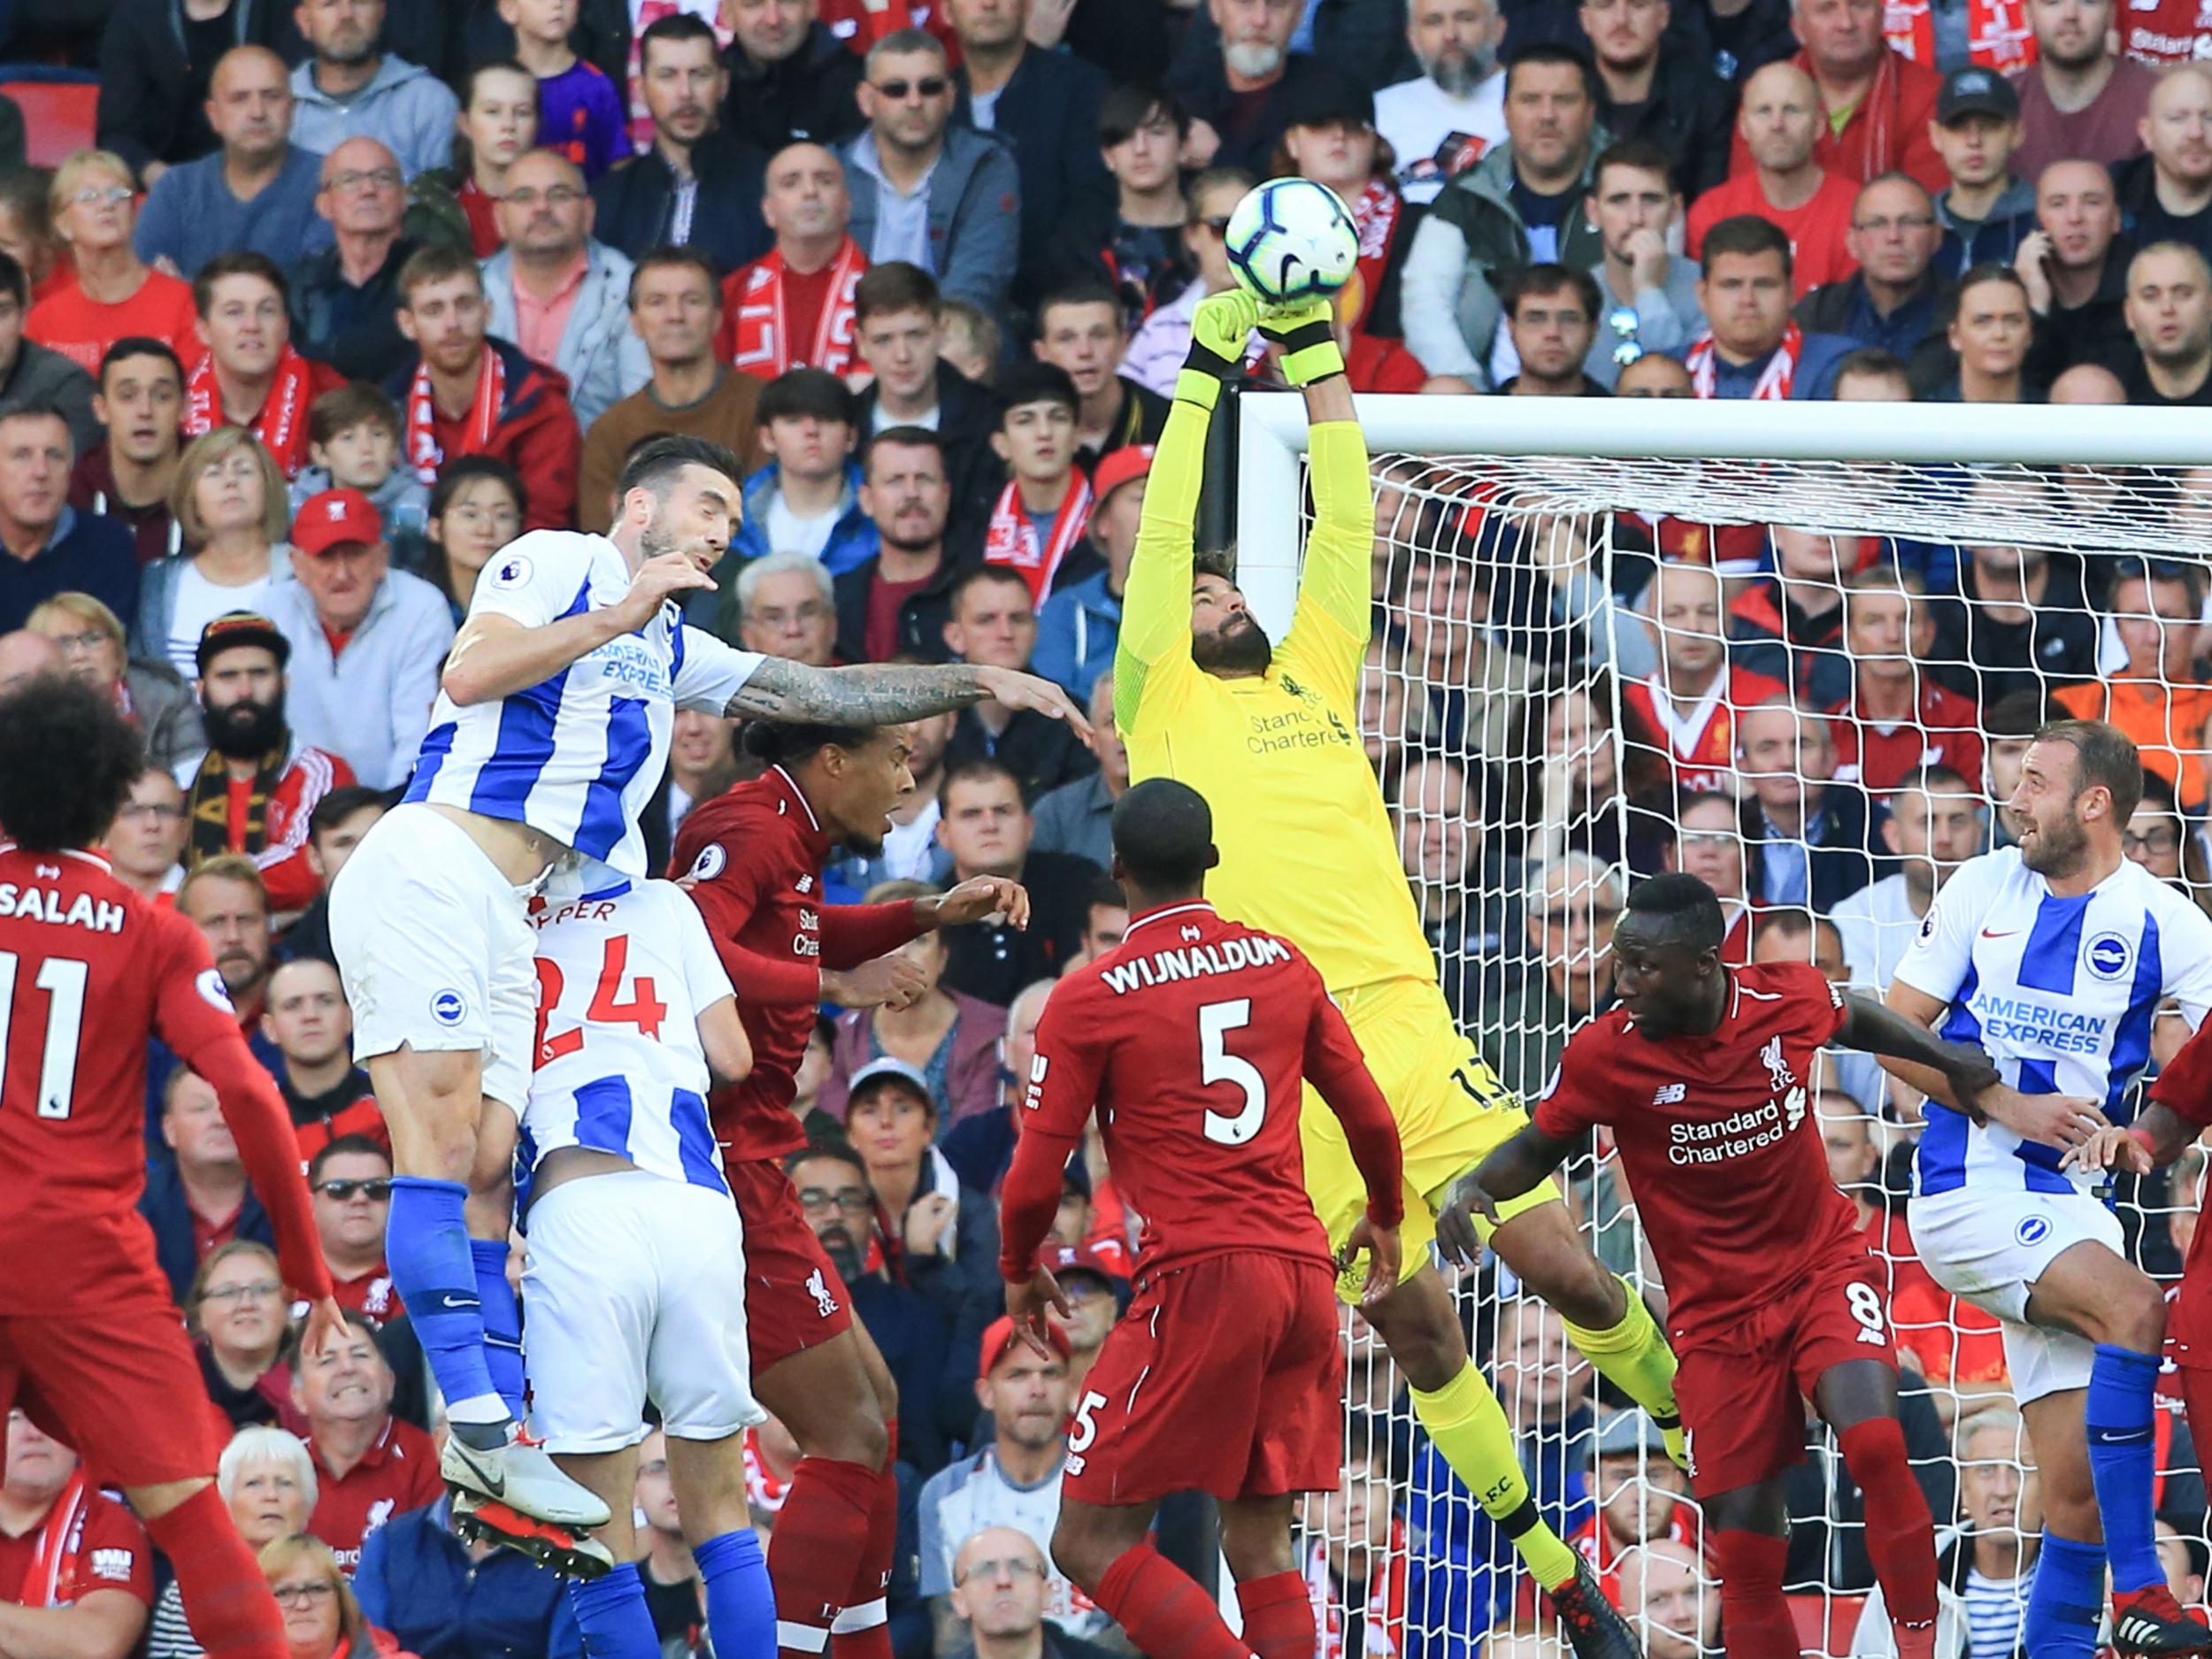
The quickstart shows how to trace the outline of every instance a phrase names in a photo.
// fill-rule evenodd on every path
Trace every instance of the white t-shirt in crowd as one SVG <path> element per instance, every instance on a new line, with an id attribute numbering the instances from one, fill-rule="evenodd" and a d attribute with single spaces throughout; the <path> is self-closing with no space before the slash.
<path id="1" fill-rule="evenodd" d="M 1407 201 L 1424 204 L 1434 198 L 1448 178 L 1437 157 L 1455 134 L 1474 142 L 1461 165 L 1471 165 L 1486 148 L 1505 141 L 1504 99 L 1505 72 L 1501 67 L 1462 97 L 1448 94 L 1425 75 L 1383 89 L 1375 96 L 1376 128 L 1395 151 L 1401 188 Z"/>
<path id="2" fill-rule="evenodd" d="M 798 551 L 819 559 L 826 549 L 839 516 L 835 507 L 818 515 L 804 517 L 792 512 L 780 491 L 772 494 L 764 517 L 769 549 L 776 552 Z"/>
<path id="3" fill-rule="evenodd" d="M 188 680 L 197 678 L 196 649 L 206 625 L 229 611 L 258 608 L 273 579 L 267 575 L 239 586 L 221 586 L 209 580 L 194 563 L 188 563 L 178 576 L 166 649 L 171 664 Z"/>

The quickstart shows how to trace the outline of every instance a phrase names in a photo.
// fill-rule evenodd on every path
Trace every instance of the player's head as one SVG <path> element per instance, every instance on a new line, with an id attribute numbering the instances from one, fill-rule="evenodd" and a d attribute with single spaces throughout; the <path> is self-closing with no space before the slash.
<path id="1" fill-rule="evenodd" d="M 2008 804 L 2017 824 L 2022 860 L 2029 869 L 2047 878 L 2065 878 L 2087 868 L 2108 868 L 2120 857 L 2122 833 L 2142 794 L 2142 768 L 2136 744 L 2117 728 L 2101 721 L 2065 719 L 2043 725 L 2022 761 L 2019 782 Z"/>
<path id="2" fill-rule="evenodd" d="M 76 681 L 50 677 L 36 679 L 0 696 L 0 825 L 19 846 L 35 853 L 88 848 L 100 841 L 147 764 L 142 739 L 117 708 L 115 697 Z"/>
<path id="3" fill-rule="evenodd" d="M 1202 795 L 1171 779 L 1152 779 L 1133 786 L 1116 806 L 1112 817 L 1113 877 L 1122 883 L 1133 909 L 1148 908 L 1159 902 L 1202 892 L 1206 872 L 1217 865 L 1220 857 L 1213 842 L 1210 809 Z"/>
<path id="4" fill-rule="evenodd" d="M 618 541 L 631 537 L 641 559 L 673 552 L 686 555 L 703 571 L 713 568 L 742 524 L 741 465 L 727 449 L 704 437 L 664 434 L 641 442 L 628 454 L 618 480 L 618 517 L 611 534 Z"/>
<path id="5" fill-rule="evenodd" d="M 1725 977 L 1718 957 L 1727 926 L 1715 891 L 1697 876 L 1671 872 L 1641 882 L 1630 892 L 1627 906 L 1616 928 L 1613 943 L 1616 995 L 1647 1037 L 1663 1037 L 1709 1027 L 1712 1010 Z"/>
<path id="6" fill-rule="evenodd" d="M 907 726 L 865 726 L 800 723 L 754 722 L 745 726 L 744 741 L 747 751 L 767 765 L 780 766 L 795 780 L 834 844 L 872 857 L 880 852 L 892 810 L 916 785 L 910 764 L 913 741 Z"/>
<path id="7" fill-rule="evenodd" d="M 1202 553 L 1196 558 L 1192 596 L 1193 659 L 1202 670 L 1225 679 L 1263 675 L 1271 662 L 1271 642 L 1247 608 L 1245 598 L 1233 579 L 1234 549 Z"/>

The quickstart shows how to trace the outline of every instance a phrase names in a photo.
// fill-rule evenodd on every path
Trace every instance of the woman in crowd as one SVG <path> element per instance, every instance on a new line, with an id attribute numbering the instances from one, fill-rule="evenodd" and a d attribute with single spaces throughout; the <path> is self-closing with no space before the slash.
<path id="1" fill-rule="evenodd" d="M 494 554 L 521 533 L 524 508 L 523 488 L 513 469 L 504 462 L 489 457 L 463 456 L 446 464 L 430 497 L 426 524 L 427 565 L 419 572 L 442 589 L 451 605 L 457 623 L 466 615 L 480 572 Z"/>
<path id="2" fill-rule="evenodd" d="M 0 174 L 0 252 L 16 260 L 24 269 L 30 284 L 34 305 L 67 285 L 73 273 L 64 248 L 53 233 L 47 175 L 36 169 L 28 168 Z"/>
<path id="3" fill-rule="evenodd" d="M 474 257 L 487 258 L 503 244 L 492 210 L 505 193 L 507 169 L 533 144 L 539 123 L 539 88 L 535 77 L 516 62 L 503 58 L 480 65 L 469 74 L 457 124 L 451 165 L 421 173 L 411 188 L 415 202 L 457 238 L 464 229 Z"/>
<path id="4" fill-rule="evenodd" d="M 263 1546 L 258 1559 L 282 1616 L 290 1659 L 400 1659 L 397 1644 L 370 1624 L 329 1546 L 311 1536 L 296 1532 Z"/>
<path id="5" fill-rule="evenodd" d="M 1355 334 L 1394 340 L 1403 333 L 1398 319 L 1400 277 L 1421 209 L 1405 203 L 1395 180 L 1396 157 L 1391 144 L 1375 130 L 1373 94 L 1348 84 L 1325 88 L 1326 96 L 1310 96 L 1294 111 L 1274 155 L 1271 176 L 1294 174 L 1327 186 L 1349 207 L 1359 237 L 1357 309 L 1339 319 Z"/>
<path id="6" fill-rule="evenodd" d="M 835 1118 L 844 1118 L 849 1080 L 872 1061 L 887 1057 L 902 1061 L 926 1078 L 940 1122 L 947 1128 L 970 1115 L 988 1110 L 999 1102 L 998 1044 L 1005 1031 L 1004 1010 L 944 987 L 941 981 L 949 956 L 941 934 L 932 931 L 900 949 L 923 973 L 926 989 L 910 1006 L 849 1010 L 841 1017 L 833 1048 L 831 1074 L 820 1088 L 819 1106 Z M 866 895 L 870 904 L 930 896 L 939 890 L 924 881 L 895 880 L 879 883 Z"/>
<path id="7" fill-rule="evenodd" d="M 2040 403 L 2043 389 L 2029 385 L 2023 372 L 2033 335 L 2033 317 L 2025 284 L 2009 266 L 1990 264 L 1976 267 L 1961 280 L 1947 341 L 1958 359 L 1958 374 L 1936 391 L 1932 401 L 1978 403 Z"/>
<path id="8" fill-rule="evenodd" d="M 150 764 L 169 770 L 205 747 L 198 703 L 187 681 L 165 662 L 130 659 L 125 628 L 112 611 L 97 598 L 79 592 L 63 592 L 36 607 L 27 619 L 27 627 L 50 639 L 62 649 L 68 672 L 84 683 L 112 695 L 119 710 L 144 733 Z"/>
<path id="9" fill-rule="evenodd" d="M 291 580 L 289 560 L 276 556 L 289 530 L 285 481 L 274 460 L 246 427 L 220 426 L 192 441 L 183 453 L 170 501 L 188 555 L 158 560 L 143 571 L 134 654 L 167 663 L 184 677 L 196 677 L 196 647 L 205 625 L 227 612 L 259 606 L 272 582 Z"/>
<path id="10" fill-rule="evenodd" d="M 289 1369 L 279 1363 L 286 1335 L 288 1305 L 275 1256 L 266 1246 L 247 1240 L 234 1240 L 213 1249 L 201 1264 L 185 1306 L 210 1397 L 236 1428 L 282 1423 L 291 1415 Z"/>
<path id="11" fill-rule="evenodd" d="M 257 1552 L 278 1540 L 304 1532 L 319 1495 L 319 1484 L 311 1457 L 301 1439 L 282 1428 L 257 1425 L 240 1429 L 222 1452 L 215 1480 L 243 1541 Z M 176 1584 L 173 1580 L 160 1594 L 153 1610 L 144 1659 L 200 1659 L 204 1651 L 190 1632 Z"/>
<path id="12" fill-rule="evenodd" d="M 128 335 L 165 340 L 188 365 L 201 354 L 191 287 L 177 276 L 156 270 L 139 258 L 132 244 L 137 213 L 133 173 L 122 158 L 104 150 L 81 150 L 70 156 L 56 172 L 50 188 L 50 222 L 72 255 L 73 274 L 35 302 L 25 325 L 25 336 L 64 355 L 96 378 L 108 346 Z"/>

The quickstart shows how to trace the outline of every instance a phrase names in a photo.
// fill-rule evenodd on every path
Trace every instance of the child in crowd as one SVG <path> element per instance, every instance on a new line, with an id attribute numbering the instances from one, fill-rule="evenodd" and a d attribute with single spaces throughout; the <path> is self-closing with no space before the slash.
<path id="1" fill-rule="evenodd" d="M 1050 364 L 1030 360 L 1018 365 L 1003 378 L 1000 388 L 1006 400 L 999 431 L 991 437 L 994 449 L 1010 475 L 990 514 L 984 556 L 987 563 L 1012 566 L 1028 581 L 1033 602 L 1041 605 L 1058 581 L 1081 580 L 1091 569 L 1066 569 L 1069 559 L 1096 561 L 1084 539 L 1093 496 L 1088 481 L 1075 464 L 1079 396 L 1067 373 Z"/>
<path id="2" fill-rule="evenodd" d="M 427 557 L 426 527 L 430 491 L 411 471 L 397 465 L 401 425 L 396 406 L 379 388 L 356 380 L 317 396 L 309 410 L 309 465 L 291 484 L 288 506 L 295 515 L 308 498 L 330 488 L 351 488 L 366 495 L 380 515 L 394 567 L 420 574 Z"/>
<path id="3" fill-rule="evenodd" d="M 540 106 L 536 146 L 558 151 L 581 169 L 588 180 L 594 180 L 632 154 L 621 92 L 603 71 L 578 56 L 568 42 L 578 19 L 579 0 L 499 0 L 498 13 L 515 31 L 517 59 L 537 78 Z"/>

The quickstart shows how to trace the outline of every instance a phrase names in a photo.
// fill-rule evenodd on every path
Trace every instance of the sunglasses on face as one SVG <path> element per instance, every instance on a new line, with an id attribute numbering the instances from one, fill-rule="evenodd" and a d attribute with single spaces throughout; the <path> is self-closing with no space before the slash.
<path id="1" fill-rule="evenodd" d="M 363 1179 L 334 1179 L 319 1183 L 315 1190 L 339 1202 L 347 1202 L 357 1195 L 365 1194 L 373 1202 L 385 1202 L 388 1200 L 392 1183 L 390 1178 L 366 1178 Z"/>
<path id="2" fill-rule="evenodd" d="M 934 98 L 944 95 L 949 83 L 943 76 L 926 76 L 914 81 L 896 80 L 873 84 L 880 95 L 894 101 L 904 101 L 912 94 L 918 93 L 923 98 Z"/>

